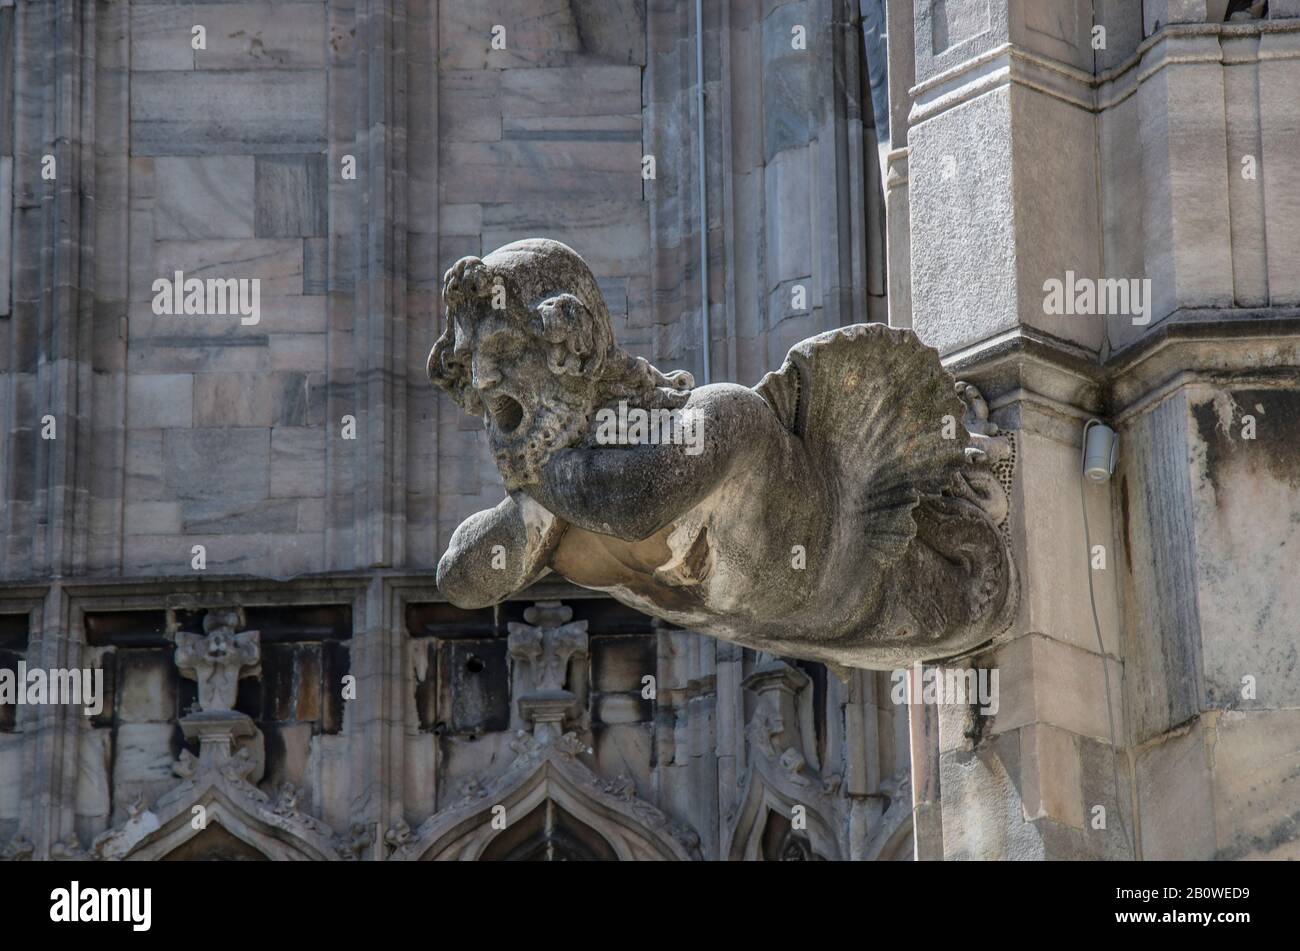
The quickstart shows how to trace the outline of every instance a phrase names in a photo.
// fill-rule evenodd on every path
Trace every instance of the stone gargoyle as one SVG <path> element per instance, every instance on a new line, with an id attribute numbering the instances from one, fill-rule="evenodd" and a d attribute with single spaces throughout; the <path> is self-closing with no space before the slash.
<path id="1" fill-rule="evenodd" d="M 992 467 L 1013 450 L 973 386 L 955 381 L 913 333 L 879 324 L 857 324 L 821 334 L 792 347 L 782 367 L 752 388 L 729 383 L 696 387 L 688 372 L 663 373 L 618 347 L 599 285 L 578 253 L 555 240 L 528 239 L 456 263 L 443 278 L 446 329 L 428 356 L 428 376 L 468 412 L 481 416 L 508 495 L 498 506 L 468 517 L 456 530 L 436 572 L 440 590 L 458 607 L 495 605 L 550 571 L 677 625 L 769 652 L 845 666 L 880 669 L 954 656 L 993 639 L 1009 625 L 1016 600 L 1015 573 L 1003 525 L 1009 500 Z"/>

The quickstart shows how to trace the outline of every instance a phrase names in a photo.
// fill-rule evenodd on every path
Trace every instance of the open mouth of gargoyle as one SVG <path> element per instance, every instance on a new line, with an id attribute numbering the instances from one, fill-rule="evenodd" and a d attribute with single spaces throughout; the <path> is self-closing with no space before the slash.
<path id="1" fill-rule="evenodd" d="M 524 416 L 524 407 L 520 402 L 508 395 L 501 393 L 490 396 L 487 401 L 488 411 L 499 431 L 507 435 L 514 433 L 522 423 Z"/>

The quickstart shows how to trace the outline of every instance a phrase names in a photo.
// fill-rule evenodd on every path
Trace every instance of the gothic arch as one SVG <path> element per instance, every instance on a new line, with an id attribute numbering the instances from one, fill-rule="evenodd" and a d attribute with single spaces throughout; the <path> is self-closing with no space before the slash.
<path id="1" fill-rule="evenodd" d="M 904 773 L 883 784 L 883 789 L 890 797 L 889 806 L 876 823 L 874 830 L 864 845 L 862 859 L 880 861 L 913 860 L 914 854 L 912 800 L 909 776 Z"/>
<path id="2" fill-rule="evenodd" d="M 92 849 L 96 857 L 111 860 L 162 860 L 202 837 L 215 825 L 226 834 L 267 859 L 283 861 L 302 860 L 336 860 L 341 857 L 333 838 L 324 824 L 306 815 L 279 809 L 251 784 L 223 779 L 188 788 L 184 785 L 158 802 L 158 813 L 138 807 L 125 824 L 98 837 Z M 203 828 L 194 828 L 195 806 L 203 807 L 205 820 Z"/>
<path id="3" fill-rule="evenodd" d="M 494 807 L 503 806 L 506 831 L 533 820 L 539 809 L 558 808 L 582 833 L 592 857 L 622 860 L 689 860 L 698 858 L 698 840 L 693 835 L 676 828 L 660 810 L 634 795 L 630 780 L 603 781 L 584 766 L 572 752 L 547 743 L 521 755 L 504 775 L 477 793 L 432 817 L 408 841 L 390 839 L 397 847 L 393 860 L 451 860 L 470 861 L 510 855 L 510 849 L 504 843 L 493 846 L 505 830 L 493 826 Z"/>
<path id="4" fill-rule="evenodd" d="M 764 857 L 764 836 L 769 828 L 770 817 L 774 815 L 789 819 L 794 815 L 795 807 L 802 807 L 806 825 L 804 833 L 815 859 L 840 860 L 841 852 L 835 827 L 826 818 L 830 811 L 829 799 L 819 790 L 811 786 L 799 786 L 776 777 L 767 776 L 765 766 L 757 764 L 748 774 L 739 804 L 724 837 L 722 854 L 725 859 L 733 861 L 757 861 Z"/>

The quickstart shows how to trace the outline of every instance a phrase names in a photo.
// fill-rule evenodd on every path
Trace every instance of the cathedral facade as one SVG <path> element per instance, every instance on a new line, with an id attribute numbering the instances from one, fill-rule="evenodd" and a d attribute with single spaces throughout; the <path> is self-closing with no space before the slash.
<path id="1" fill-rule="evenodd" d="M 0 0 L 0 504 L 0 856 L 8 859 L 623 860 L 1300 858 L 1293 776 L 1300 753 L 1300 600 L 1287 554 L 1300 539 L 1300 0 L 229 0 Z M 973 393 L 978 427 L 1008 447 L 995 467 L 1019 592 L 1010 629 L 972 653 L 894 671 L 839 668 L 711 638 L 550 574 L 497 606 L 459 609 L 439 590 L 435 570 L 459 523 L 505 495 L 484 428 L 431 384 L 425 361 L 445 325 L 442 276 L 458 261 L 530 236 L 561 240 L 589 264 L 622 347 L 696 383 L 757 383 L 799 340 L 859 322 L 912 330 Z"/>

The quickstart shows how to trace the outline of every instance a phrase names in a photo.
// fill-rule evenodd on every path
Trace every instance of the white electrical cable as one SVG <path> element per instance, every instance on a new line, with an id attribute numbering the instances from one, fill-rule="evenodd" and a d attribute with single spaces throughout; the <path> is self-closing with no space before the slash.
<path id="1" fill-rule="evenodd" d="M 1112 755 L 1112 767 L 1115 802 L 1122 833 L 1131 854 L 1137 859 L 1135 847 L 1124 822 L 1118 768 L 1115 760 L 1118 754 L 1109 676 L 1109 667 L 1103 642 L 1096 602 L 1092 575 L 1090 534 L 1084 487 L 1086 481 L 1081 470 L 1079 483 L 1081 507 L 1085 536 L 1085 564 L 1087 568 L 1088 586 L 1091 610 L 1103 670 Z M 1083 467 L 1086 463 L 1088 430 L 1094 425 L 1103 425 L 1100 419 L 1092 418 L 1084 426 L 1082 444 Z"/>

